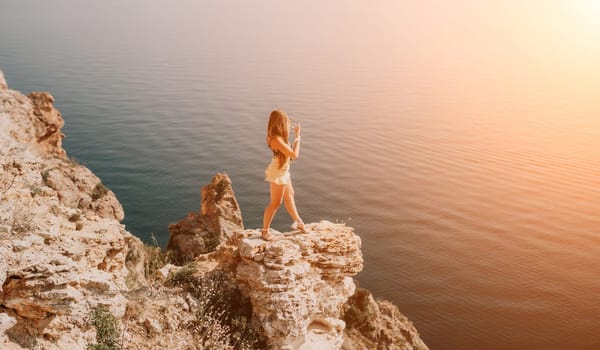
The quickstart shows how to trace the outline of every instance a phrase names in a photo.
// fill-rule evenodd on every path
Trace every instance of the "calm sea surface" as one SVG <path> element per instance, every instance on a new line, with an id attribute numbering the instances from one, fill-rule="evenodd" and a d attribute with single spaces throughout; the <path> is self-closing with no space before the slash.
<path id="1" fill-rule="evenodd" d="M 51 91 L 66 121 L 64 145 L 70 155 L 93 170 L 117 195 L 126 210 L 126 228 L 148 242 L 152 232 L 163 245 L 168 239 L 167 225 L 199 209 L 199 190 L 217 172 L 229 173 L 248 228 L 258 228 L 270 194 L 262 172 L 272 157 L 265 143 L 265 129 L 270 109 L 282 108 L 304 123 L 301 158 L 291 166 L 299 209 L 305 221 L 329 220 L 349 223 L 363 239 L 365 268 L 357 279 L 377 297 L 391 300 L 412 320 L 431 349 L 600 349 L 600 34 L 600 8 L 591 1 L 424 1 L 417 5 L 401 1 L 304 1 L 300 2 L 264 1 L 6 1 L 0 1 L 0 65 L 11 88 L 25 92 Z M 273 226 L 283 231 L 291 221 L 282 207 Z"/>

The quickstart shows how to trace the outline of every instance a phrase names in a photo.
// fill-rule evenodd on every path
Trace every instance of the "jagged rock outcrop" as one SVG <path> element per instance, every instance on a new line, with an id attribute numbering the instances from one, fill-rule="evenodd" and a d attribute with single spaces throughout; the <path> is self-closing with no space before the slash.
<path id="1" fill-rule="evenodd" d="M 359 288 L 344 306 L 344 319 L 346 323 L 346 337 L 342 349 L 347 350 L 377 349 L 400 350 L 427 350 L 428 348 L 420 338 L 418 333 L 413 325 L 398 309 L 394 304 L 383 300 L 376 301 L 368 290 Z"/>
<path id="2" fill-rule="evenodd" d="M 169 225 L 170 238 L 166 249 L 173 251 L 176 259 L 182 263 L 191 260 L 200 255 L 214 250 L 220 243 L 225 241 L 238 231 L 243 230 L 243 222 L 241 212 L 231 184 L 231 179 L 225 174 L 217 174 L 208 185 L 204 186 L 201 191 L 201 207 L 198 213 L 189 213 L 187 217 L 177 223 Z"/>
<path id="3" fill-rule="evenodd" d="M 65 158 L 65 152 L 62 148 L 62 141 L 64 134 L 60 131 L 64 124 L 60 112 L 53 107 L 54 98 L 47 92 L 33 92 L 27 97 L 16 91 L 5 89 L 0 89 L 2 93 L 0 100 L 0 113 L 6 113 L 0 125 L 5 133 L 1 146 L 5 153 L 20 151 L 43 157 L 56 156 Z"/>
<path id="4" fill-rule="evenodd" d="M 355 292 L 355 284 L 352 277 L 362 270 L 363 264 L 360 238 L 354 233 L 352 228 L 344 225 L 324 221 L 306 225 L 307 233 L 303 234 L 298 232 L 282 234 L 278 240 L 267 242 L 261 239 L 259 230 L 242 231 L 238 246 L 241 261 L 236 269 L 236 279 L 240 284 L 242 291 L 249 296 L 253 307 L 253 313 L 260 322 L 271 344 L 277 349 L 340 349 L 343 343 L 345 324 L 342 320 L 342 307 Z"/>
<path id="5" fill-rule="evenodd" d="M 64 121 L 59 111 L 53 107 L 54 100 L 53 96 L 46 92 L 31 92 L 28 97 L 32 103 L 31 118 L 34 122 L 36 140 L 41 155 L 50 155 L 65 156 L 66 152 L 62 148 L 62 140 L 65 136 L 60 130 L 64 125 Z"/>
<path id="6" fill-rule="evenodd" d="M 53 105 L 54 100 L 49 93 L 32 93 L 27 97 L 18 92 L 4 88 L 0 90 L 0 223 L 0 341 L 0 348 L 83 349 L 95 341 L 95 331 L 88 321 L 90 309 L 105 304 L 116 317 L 124 315 L 127 303 L 125 292 L 131 287 L 145 283 L 144 276 L 139 274 L 141 261 L 135 252 L 142 249 L 141 241 L 126 231 L 119 221 L 123 218 L 123 209 L 115 197 L 89 169 L 69 160 L 61 146 L 63 119 Z M 139 273 L 130 274 L 127 266 Z M 0 74 L 0 86 L 5 81 Z M 138 260 L 126 258 L 136 256 Z"/>

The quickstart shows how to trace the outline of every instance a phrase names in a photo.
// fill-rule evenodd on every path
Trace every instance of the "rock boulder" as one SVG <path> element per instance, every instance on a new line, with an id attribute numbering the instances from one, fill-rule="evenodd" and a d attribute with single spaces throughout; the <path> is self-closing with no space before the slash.
<path id="1" fill-rule="evenodd" d="M 201 189 L 201 207 L 198 213 L 189 213 L 187 217 L 174 224 L 169 225 L 170 238 L 166 249 L 173 251 L 175 258 L 181 263 L 189 261 L 200 255 L 214 250 L 220 243 L 225 241 L 238 231 L 243 230 L 243 222 L 241 212 L 232 187 L 230 178 L 225 174 L 218 173 L 209 184 Z"/>
<path id="2" fill-rule="evenodd" d="M 236 268 L 236 278 L 243 292 L 250 297 L 253 308 L 253 314 L 260 322 L 272 346 L 277 349 L 340 349 L 343 343 L 345 323 L 342 319 L 342 307 L 355 290 L 355 284 L 352 277 L 362 270 L 363 262 L 360 237 L 356 235 L 351 227 L 326 221 L 306 225 L 307 233 L 292 232 L 279 235 L 279 239 L 267 242 L 261 239 L 259 230 L 247 230 L 239 233 L 238 246 L 241 261 Z"/>

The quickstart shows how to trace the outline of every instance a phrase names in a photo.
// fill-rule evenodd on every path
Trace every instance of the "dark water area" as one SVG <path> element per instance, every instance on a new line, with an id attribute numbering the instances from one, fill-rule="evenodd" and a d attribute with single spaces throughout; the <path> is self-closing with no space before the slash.
<path id="1" fill-rule="evenodd" d="M 329 220 L 350 224 L 362 238 L 365 268 L 357 280 L 379 298 L 391 300 L 411 319 L 431 349 L 600 349 L 600 69 L 600 26 L 585 18 L 589 11 L 564 2 L 424 2 L 417 5 L 400 1 L 365 3 L 346 1 L 319 2 L 135 1 L 93 3 L 62 1 L 1 1 L 0 6 L 0 64 L 10 88 L 24 92 L 51 91 L 66 122 L 64 146 L 69 155 L 93 170 L 116 194 L 125 209 L 127 229 L 147 242 L 154 234 L 163 245 L 168 239 L 167 225 L 200 208 L 200 188 L 218 172 L 229 173 L 248 228 L 259 228 L 270 193 L 262 177 L 271 156 L 264 139 L 269 111 L 282 107 L 303 124 L 302 154 L 291 169 L 299 210 L 305 221 Z M 284 231 L 292 221 L 281 208 L 273 227 Z"/>

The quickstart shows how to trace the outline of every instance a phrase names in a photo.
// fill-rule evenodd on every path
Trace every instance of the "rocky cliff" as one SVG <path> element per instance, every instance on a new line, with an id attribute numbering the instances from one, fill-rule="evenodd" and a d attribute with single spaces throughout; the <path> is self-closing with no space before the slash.
<path id="1" fill-rule="evenodd" d="M 201 189 L 201 206 L 199 212 L 192 212 L 185 218 L 176 223 L 169 225 L 170 238 L 166 249 L 172 251 L 177 262 L 184 263 L 194 259 L 198 255 L 214 251 L 218 245 L 224 242 L 236 232 L 243 230 L 243 221 L 239 205 L 232 190 L 230 178 L 224 174 L 217 174 L 210 183 Z"/>
<path id="2" fill-rule="evenodd" d="M 127 303 L 124 293 L 129 287 L 145 283 L 142 262 L 134 252 L 142 247 L 141 241 L 126 231 L 119 221 L 123 219 L 123 209 L 115 197 L 89 169 L 68 159 L 61 146 L 63 119 L 53 105 L 54 98 L 49 93 L 35 93 L 25 96 L 16 91 L 8 90 L 2 75 L 0 75 L 0 195 L 0 322 L 0 348 L 81 349 L 94 342 L 95 334 L 87 319 L 92 308 L 105 305 L 117 318 L 124 315 Z"/>
<path id="3" fill-rule="evenodd" d="M 345 324 L 342 318 L 342 307 L 354 293 L 356 288 L 352 277 L 362 270 L 363 264 L 360 239 L 351 228 L 338 224 L 325 221 L 306 225 L 307 233 L 286 233 L 274 242 L 266 242 L 260 238 L 257 231 L 245 231 L 237 246 L 241 260 L 236 269 L 235 277 L 245 294 L 250 296 L 254 313 L 262 325 L 269 340 L 276 348 L 303 349 L 340 349 L 344 339 Z"/>
<path id="4" fill-rule="evenodd" d="M 201 209 L 170 226 L 171 238 L 167 252 L 144 245 L 120 223 L 124 216 L 123 209 L 111 191 L 87 168 L 69 159 L 61 145 L 63 118 L 53 106 L 54 99 L 47 93 L 32 93 L 27 96 L 9 89 L 0 70 L 0 287 L 0 349 L 319 349 L 426 349 L 413 326 L 392 304 L 374 300 L 368 291 L 358 289 L 352 277 L 362 270 L 361 240 L 351 227 L 326 221 L 307 224 L 308 233 L 286 232 L 277 241 L 263 242 L 257 230 L 244 230 L 242 216 L 227 175 L 219 174 L 202 190 Z"/>
<path id="5" fill-rule="evenodd" d="M 205 230 L 203 222 L 208 220 L 204 209 L 197 213 L 192 213 L 171 227 L 171 241 L 185 242 L 177 237 L 187 237 L 191 242 L 221 240 L 216 252 L 205 254 L 198 252 L 194 256 L 184 256 L 194 261 L 206 271 L 222 271 L 251 307 L 251 321 L 256 323 L 265 339 L 265 344 L 274 349 L 300 350 L 343 349 L 349 350 L 368 349 L 427 349 L 410 321 L 403 316 L 393 304 L 385 301 L 376 301 L 368 291 L 358 288 L 353 278 L 363 267 L 361 240 L 351 227 L 326 221 L 306 224 L 306 233 L 295 231 L 278 233 L 275 241 L 265 241 L 261 239 L 259 230 L 242 228 Z M 217 174 L 210 184 L 203 188 L 202 193 L 218 193 L 211 198 L 223 198 L 210 202 L 211 212 L 220 213 L 220 227 L 233 228 L 241 216 L 238 206 L 232 206 L 234 196 L 231 181 L 226 175 Z M 178 254 L 183 250 L 176 248 L 173 253 Z"/>

